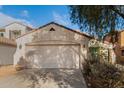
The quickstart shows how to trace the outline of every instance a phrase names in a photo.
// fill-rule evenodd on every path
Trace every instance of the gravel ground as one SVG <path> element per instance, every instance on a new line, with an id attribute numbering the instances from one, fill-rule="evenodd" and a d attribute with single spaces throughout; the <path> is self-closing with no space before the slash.
<path id="1" fill-rule="evenodd" d="M 0 87 L 7 88 L 55 88 L 53 87 L 58 88 L 85 88 L 86 86 L 83 76 L 80 71 L 79 69 L 50 69 L 46 68 L 48 69 L 26 69 L 14 74 L 8 76 L 2 77 L 0 77 Z"/>

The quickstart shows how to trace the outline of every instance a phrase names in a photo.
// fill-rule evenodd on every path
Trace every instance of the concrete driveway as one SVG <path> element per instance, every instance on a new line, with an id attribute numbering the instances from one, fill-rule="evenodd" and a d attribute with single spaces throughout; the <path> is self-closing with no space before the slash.
<path id="1" fill-rule="evenodd" d="M 7 76 L 3 77 L 0 77 L 0 87 L 9 88 L 36 88 L 34 87 L 39 88 L 54 88 L 52 87 L 59 88 L 82 88 L 86 87 L 86 85 L 82 74 L 80 70 L 78 69 L 50 69 L 46 68 L 48 69 L 27 69 L 20 71 L 17 73 Z"/>

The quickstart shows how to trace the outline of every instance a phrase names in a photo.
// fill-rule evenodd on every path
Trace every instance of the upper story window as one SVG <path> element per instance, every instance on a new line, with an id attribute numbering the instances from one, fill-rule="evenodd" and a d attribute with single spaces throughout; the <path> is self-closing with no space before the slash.
<path id="1" fill-rule="evenodd" d="M 12 31 L 14 35 L 19 36 L 17 35 L 21 35 L 21 31 L 19 30 L 16 30 Z"/>
<path id="2" fill-rule="evenodd" d="M 48 31 L 56 31 L 54 30 L 56 29 L 52 28 Z"/>
<path id="3" fill-rule="evenodd" d="M 121 55 L 124 56 L 124 50 L 121 50 Z"/>
<path id="4" fill-rule="evenodd" d="M 10 30 L 10 38 L 13 39 L 14 39 L 21 35 L 21 30 Z"/>

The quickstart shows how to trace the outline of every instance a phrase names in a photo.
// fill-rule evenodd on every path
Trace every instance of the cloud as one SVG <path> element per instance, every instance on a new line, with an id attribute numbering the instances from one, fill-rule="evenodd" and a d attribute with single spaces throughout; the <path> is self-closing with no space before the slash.
<path id="1" fill-rule="evenodd" d="M 0 27 L 2 27 L 13 22 L 20 22 L 31 27 L 33 27 L 33 25 L 28 21 L 24 19 L 20 19 L 9 16 L 1 12 L 0 13 Z"/>
<path id="2" fill-rule="evenodd" d="M 29 17 L 29 12 L 27 10 L 23 10 L 21 13 L 21 16 L 25 17 Z"/>

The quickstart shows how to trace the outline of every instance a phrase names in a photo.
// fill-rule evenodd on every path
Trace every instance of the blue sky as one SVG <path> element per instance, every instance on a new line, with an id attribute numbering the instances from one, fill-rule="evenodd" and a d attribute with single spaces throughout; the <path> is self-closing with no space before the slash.
<path id="1" fill-rule="evenodd" d="M 48 5 L 37 6 L 39 5 L 34 6 L 29 5 L 23 6 L 25 5 L 20 6 L 22 5 L 15 5 L 17 6 L 11 5 L 13 6 L 0 6 L 0 26 L 2 26 L 11 22 L 12 21 L 22 21 L 24 23 L 34 27 L 38 27 L 43 25 L 49 22 L 54 21 L 61 24 L 66 26 L 77 30 L 79 29 L 77 25 L 71 24 L 71 22 L 69 18 L 69 13 L 68 8 L 67 6 L 53 5 L 49 6 L 51 5 L 46 6 Z"/>
<path id="2" fill-rule="evenodd" d="M 0 5 L 0 28 L 3 27 L 3 26 L 16 21 L 19 21 L 23 23 L 33 27 L 36 28 L 48 23 L 52 21 L 54 21 L 58 23 L 73 29 L 78 30 L 79 30 L 79 27 L 78 26 L 71 23 L 69 15 L 69 11 L 68 6 L 54 5 L 38 5 L 40 6 L 36 5 L 13 5 L 7 6 L 9 5 L 3 6 L 5 5 Z M 118 24 L 117 29 L 118 30 L 122 30 L 124 27 L 124 25 L 122 27 L 122 24 Z M 120 22 L 118 23 L 122 23 L 124 24 L 124 19 L 120 18 L 119 17 Z M 83 32 L 85 32 L 84 30 Z"/>

